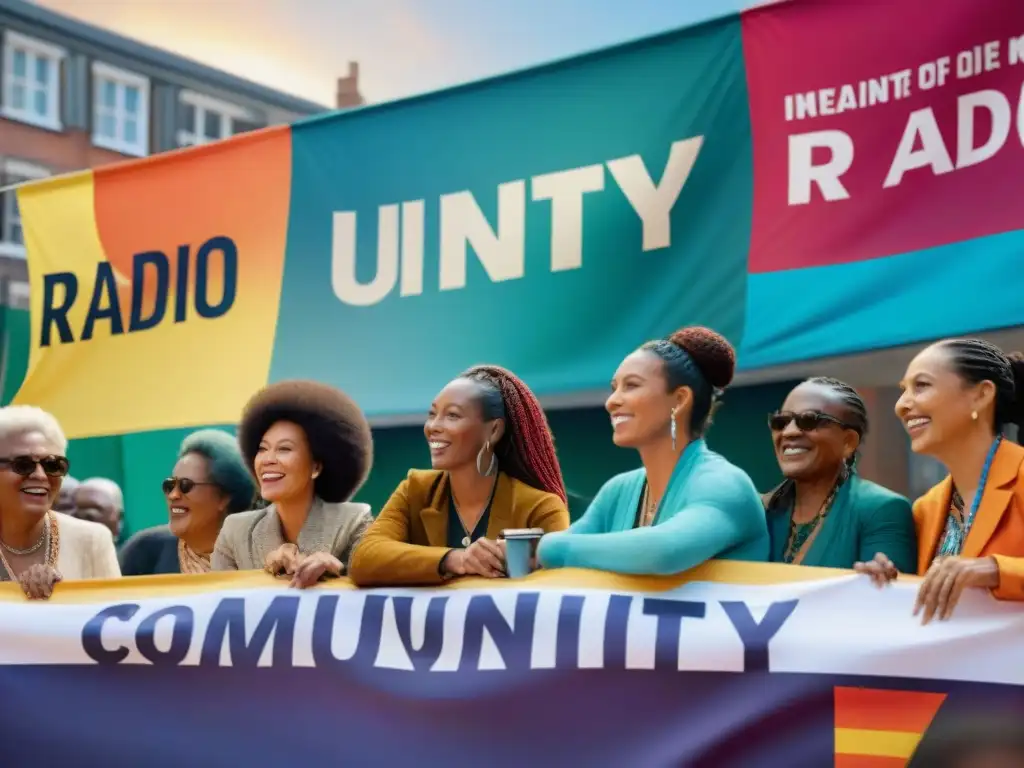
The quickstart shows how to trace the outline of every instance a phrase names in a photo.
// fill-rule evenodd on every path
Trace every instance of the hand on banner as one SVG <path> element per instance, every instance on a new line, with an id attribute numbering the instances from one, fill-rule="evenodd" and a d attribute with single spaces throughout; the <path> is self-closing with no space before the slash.
<path id="1" fill-rule="evenodd" d="M 293 575 L 298 567 L 300 560 L 300 555 L 297 546 L 291 543 L 287 543 L 282 545 L 269 554 L 265 561 L 265 570 L 273 576 L 289 575 Z"/>
<path id="2" fill-rule="evenodd" d="M 937 614 L 940 620 L 949 619 L 965 588 L 972 587 L 977 588 L 996 589 L 999 585 L 999 570 L 997 561 L 993 558 L 977 558 L 945 557 L 935 559 L 925 576 L 918 593 L 913 612 L 915 616 L 923 611 L 922 625 L 929 623 Z"/>
<path id="3" fill-rule="evenodd" d="M 314 585 L 326 576 L 339 577 L 344 573 L 344 564 L 328 552 L 316 552 L 299 560 L 291 583 L 292 587 L 303 589 Z"/>
<path id="4" fill-rule="evenodd" d="M 890 559 L 883 553 L 877 553 L 872 560 L 865 562 L 859 562 L 854 564 L 854 570 L 859 573 L 868 575 L 876 587 L 882 588 L 898 578 L 898 571 Z"/>
<path id="5" fill-rule="evenodd" d="M 55 584 L 62 581 L 62 575 L 52 566 L 44 564 L 37 564 L 31 566 L 20 574 L 18 581 L 25 595 L 31 600 L 48 600 L 52 594 Z"/>
<path id="6" fill-rule="evenodd" d="M 504 541 L 495 541 L 485 538 L 480 538 L 464 550 L 455 550 L 450 553 L 446 562 L 446 570 L 457 575 L 474 575 L 489 578 L 497 578 L 505 576 L 505 563 Z"/>

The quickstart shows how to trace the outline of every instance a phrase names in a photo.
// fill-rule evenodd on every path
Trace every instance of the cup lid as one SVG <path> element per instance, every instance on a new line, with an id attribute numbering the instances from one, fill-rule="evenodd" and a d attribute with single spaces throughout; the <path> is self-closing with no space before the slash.
<path id="1" fill-rule="evenodd" d="M 529 539 L 542 537 L 545 533 L 545 530 L 541 528 L 527 528 L 523 529 L 506 529 L 501 532 L 505 539 Z"/>

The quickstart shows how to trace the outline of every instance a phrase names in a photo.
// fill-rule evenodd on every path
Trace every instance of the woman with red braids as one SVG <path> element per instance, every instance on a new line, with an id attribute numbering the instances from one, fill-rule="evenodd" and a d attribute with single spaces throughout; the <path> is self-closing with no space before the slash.
<path id="1" fill-rule="evenodd" d="M 565 488 L 545 414 L 530 389 L 511 372 L 495 366 L 475 366 L 444 387 L 432 403 L 424 428 L 433 470 L 412 470 L 390 498 L 353 555 L 348 575 L 360 586 L 437 584 L 455 576 L 471 575 L 494 578 L 505 575 L 503 542 L 497 539 L 504 529 L 540 528 L 547 532 L 563 531 L 570 525 Z"/>
<path id="2" fill-rule="evenodd" d="M 766 562 L 769 554 L 769 536 L 761 499 L 747 474 L 707 447 L 703 437 L 722 390 L 732 381 L 735 365 L 735 351 L 725 338 L 707 328 L 691 327 L 675 332 L 669 339 L 649 342 L 625 358 L 612 380 L 612 392 L 605 404 L 611 418 L 614 444 L 638 450 L 643 467 L 612 478 L 604 485 L 584 515 L 567 532 L 546 536 L 540 542 L 538 556 L 543 567 L 577 567 L 629 574 L 664 575 L 685 571 L 713 558 Z"/>

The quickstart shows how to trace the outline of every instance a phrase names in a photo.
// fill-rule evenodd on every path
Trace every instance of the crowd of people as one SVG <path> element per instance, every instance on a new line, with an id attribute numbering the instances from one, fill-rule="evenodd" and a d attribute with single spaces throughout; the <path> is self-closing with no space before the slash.
<path id="1" fill-rule="evenodd" d="M 424 428 L 432 467 L 411 470 L 381 510 L 351 501 L 372 469 L 371 428 L 356 402 L 330 385 L 293 380 L 266 386 L 245 405 L 236 440 L 221 430 L 200 430 L 186 438 L 164 487 L 169 525 L 138 532 L 116 552 L 124 512 L 120 489 L 108 480 L 73 481 L 68 475 L 67 442 L 56 419 L 36 407 L 12 406 L 0 409 L 0 580 L 16 580 L 30 598 L 46 599 L 60 580 L 263 568 L 301 588 L 345 574 L 359 586 L 431 585 L 466 576 L 496 578 L 508 575 L 508 532 L 536 531 L 531 568 L 588 568 L 626 574 L 674 575 L 714 558 L 857 570 L 882 587 L 903 573 L 923 576 L 914 610 L 925 621 L 949 618 L 965 589 L 989 590 L 997 599 L 1024 600 L 1024 448 L 1002 436 L 1006 427 L 1024 420 L 1024 359 L 978 339 L 950 339 L 932 344 L 909 362 L 895 409 L 916 452 L 937 457 L 949 474 L 915 502 L 858 476 L 856 457 L 869 428 L 866 405 L 854 388 L 833 378 L 813 377 L 796 386 L 767 422 L 784 482 L 762 495 L 744 471 L 710 449 L 704 439 L 735 370 L 736 352 L 722 336 L 707 328 L 689 327 L 632 351 L 613 374 L 607 404 L 615 445 L 638 452 L 642 467 L 607 480 L 583 515 L 572 524 L 552 434 L 539 402 L 523 381 L 499 366 L 474 366 L 447 384 L 430 405 Z"/>

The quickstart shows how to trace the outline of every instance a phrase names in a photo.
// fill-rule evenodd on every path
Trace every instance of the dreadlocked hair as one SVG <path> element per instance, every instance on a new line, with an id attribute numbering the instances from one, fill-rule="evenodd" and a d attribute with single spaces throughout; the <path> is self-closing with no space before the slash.
<path id="1" fill-rule="evenodd" d="M 992 381 L 996 390 L 993 428 L 997 433 L 1002 431 L 1006 424 L 1022 425 L 1024 421 L 1024 357 L 1019 353 L 1006 354 L 998 347 L 982 339 L 969 338 L 944 340 L 937 344 L 948 353 L 953 370 L 969 384 L 977 384 L 983 381 Z"/>
<path id="2" fill-rule="evenodd" d="M 869 426 L 867 406 L 862 398 L 855 388 L 848 384 L 835 378 L 819 376 L 807 379 L 806 383 L 817 385 L 831 390 L 844 407 L 846 411 L 846 422 L 862 439 L 867 435 Z M 847 466 L 851 471 L 855 468 L 859 455 L 859 449 L 847 459 Z"/>
<path id="3" fill-rule="evenodd" d="M 484 420 L 505 419 L 504 435 L 493 448 L 501 468 L 506 474 L 535 488 L 557 495 L 566 504 L 567 494 L 555 449 L 553 437 L 544 412 L 534 394 L 522 380 L 506 369 L 491 365 L 479 365 L 466 370 L 460 377 L 478 384 Z"/>

